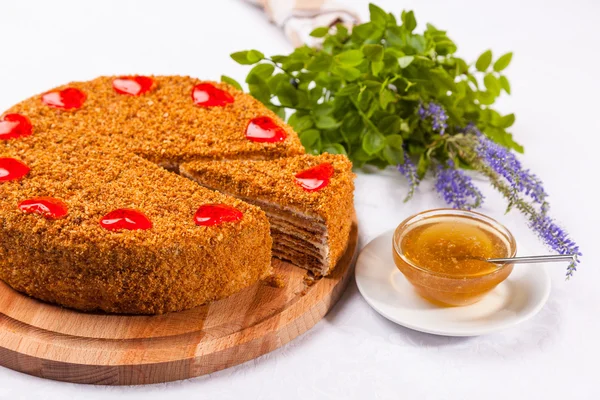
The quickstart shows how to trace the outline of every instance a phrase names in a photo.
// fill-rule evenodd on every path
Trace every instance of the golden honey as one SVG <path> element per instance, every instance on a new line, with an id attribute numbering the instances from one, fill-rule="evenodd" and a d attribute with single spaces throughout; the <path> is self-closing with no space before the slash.
<path id="1" fill-rule="evenodd" d="M 480 299 L 508 276 L 512 270 L 512 265 L 500 266 L 486 262 L 485 259 L 515 256 L 516 250 L 514 239 L 508 230 L 490 218 L 478 213 L 463 211 L 443 210 L 434 210 L 419 214 L 404 221 L 395 231 L 393 247 L 395 263 L 399 269 L 413 285 L 421 296 L 439 305 L 455 306 L 472 304 Z"/>

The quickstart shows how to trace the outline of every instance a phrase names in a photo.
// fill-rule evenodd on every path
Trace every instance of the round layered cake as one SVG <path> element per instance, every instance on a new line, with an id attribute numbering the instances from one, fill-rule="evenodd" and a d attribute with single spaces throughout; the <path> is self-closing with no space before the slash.
<path id="1" fill-rule="evenodd" d="M 0 117 L 0 279 L 15 289 L 39 299 L 85 311 L 99 310 L 115 313 L 156 314 L 185 309 L 228 296 L 269 276 L 272 242 L 268 220 L 261 209 L 233 197 L 207 189 L 175 173 L 182 163 L 221 160 L 267 160 L 304 154 L 298 136 L 274 114 L 253 98 L 227 85 L 184 77 L 133 77 L 103 77 L 87 82 L 75 82 L 33 97 L 14 106 Z"/>

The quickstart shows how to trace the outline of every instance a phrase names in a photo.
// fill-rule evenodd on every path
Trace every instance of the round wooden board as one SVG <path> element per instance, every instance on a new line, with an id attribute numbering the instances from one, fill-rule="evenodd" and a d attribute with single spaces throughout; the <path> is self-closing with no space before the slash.
<path id="1" fill-rule="evenodd" d="M 259 283 L 223 300 L 185 311 L 157 316 L 132 316 L 83 313 L 41 302 L 16 292 L 0 281 L 0 365 L 25 373 L 49 379 L 79 383 L 117 385 L 149 384 L 190 378 L 224 369 L 258 357 L 285 344 L 314 326 L 338 300 L 349 280 L 357 249 L 357 225 L 353 223 L 348 248 L 331 275 L 318 280 L 311 286 L 306 285 L 306 271 L 273 258 L 274 269 L 285 280 L 285 287 L 277 288 Z"/>

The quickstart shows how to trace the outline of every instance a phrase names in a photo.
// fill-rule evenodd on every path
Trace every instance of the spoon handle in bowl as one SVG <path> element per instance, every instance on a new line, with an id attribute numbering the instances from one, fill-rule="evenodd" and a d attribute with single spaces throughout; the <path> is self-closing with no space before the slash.
<path id="1" fill-rule="evenodd" d="M 555 262 L 562 262 L 566 261 L 571 262 L 576 261 L 576 254 L 570 255 L 551 255 L 529 256 L 509 258 L 502 258 L 488 259 L 485 261 L 496 264 L 521 263 L 532 263 Z"/>

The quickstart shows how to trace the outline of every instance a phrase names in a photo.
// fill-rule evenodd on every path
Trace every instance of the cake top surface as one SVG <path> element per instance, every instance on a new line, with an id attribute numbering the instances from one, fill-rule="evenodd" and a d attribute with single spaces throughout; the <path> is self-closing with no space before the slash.
<path id="1" fill-rule="evenodd" d="M 295 132 L 256 99 L 223 83 L 210 82 L 182 76 L 154 76 L 149 78 L 152 82 L 147 92 L 135 96 L 119 93 L 114 86 L 119 77 L 102 77 L 86 82 L 72 82 L 26 100 L 9 109 L 4 115 L 16 113 L 30 118 L 34 134 L 19 141 L 23 145 L 45 145 L 48 140 L 61 141 L 78 141 L 81 145 L 111 147 L 118 151 L 135 153 L 155 163 L 171 164 L 198 159 L 230 159 L 241 158 L 264 159 L 303 154 L 304 150 Z M 250 120 L 266 117 L 285 133 L 282 140 L 273 142 L 257 141 L 247 137 L 246 133 Z M 67 110 L 49 106 L 47 102 L 55 100 L 49 95 L 66 90 L 76 89 L 83 93 L 83 100 L 79 107 Z M 200 85 L 213 91 L 224 92 L 231 100 L 223 104 L 198 106 L 198 95 L 194 88 Z M 50 133 L 49 137 L 39 138 L 41 133 Z M 207 92 L 199 91 L 207 96 Z"/>
<path id="2" fill-rule="evenodd" d="M 329 212 L 346 203 L 348 196 L 352 196 L 354 176 L 350 160 L 345 156 L 324 153 L 318 156 L 304 155 L 268 161 L 236 160 L 221 162 L 193 162 L 182 164 L 181 170 L 184 175 L 190 175 L 206 186 L 213 187 L 233 195 L 270 202 L 298 211 L 327 219 Z"/>

